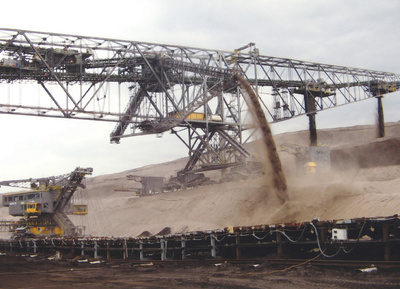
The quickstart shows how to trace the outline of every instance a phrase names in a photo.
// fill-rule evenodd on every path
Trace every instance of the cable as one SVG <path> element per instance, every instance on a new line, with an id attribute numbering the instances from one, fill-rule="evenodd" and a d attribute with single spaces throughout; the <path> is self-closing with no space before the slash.
<path id="1" fill-rule="evenodd" d="M 361 235 L 366 223 L 366 219 L 364 219 L 364 221 L 363 226 L 362 226 L 358 235 L 357 240 L 353 247 L 349 250 L 346 250 L 343 245 L 341 245 L 336 253 L 332 255 L 327 255 L 323 252 L 321 247 L 317 229 L 313 223 L 310 223 L 313 227 L 315 231 L 317 240 L 317 243 L 320 251 L 325 257 L 330 258 L 334 257 L 339 254 L 339 253 L 342 249 L 344 253 L 349 254 L 357 245 L 361 237 Z"/>
<path id="2" fill-rule="evenodd" d="M 225 239 L 226 235 L 224 236 L 219 240 L 218 239 L 216 236 L 212 235 L 210 236 L 213 238 L 218 242 L 220 242 Z"/>
<path id="3" fill-rule="evenodd" d="M 257 239 L 257 240 L 261 240 L 265 239 L 268 235 L 267 233 L 264 237 L 259 237 L 254 234 L 256 233 L 254 233 L 251 235 Z M 276 232 L 278 232 L 277 230 Z M 272 231 L 271 232 L 272 234 Z"/>
<path id="4" fill-rule="evenodd" d="M 303 230 L 300 236 L 297 240 L 293 240 L 283 231 L 275 230 L 277 231 L 271 231 L 271 233 L 280 233 L 286 237 L 290 242 L 295 242 L 293 243 L 299 242 L 302 238 L 308 225 L 307 223 Z"/>
<path id="5" fill-rule="evenodd" d="M 338 251 L 334 254 L 333 255 L 329 255 L 325 254 L 321 247 L 319 238 L 318 231 L 314 224 L 311 221 L 310 225 L 314 228 L 316 236 L 318 247 L 322 255 L 328 258 L 330 258 L 334 257 L 339 254 L 340 250 L 341 252 L 342 247 L 339 247 Z"/>
<path id="6" fill-rule="evenodd" d="M 269 272 L 265 272 L 249 273 L 251 275 L 271 274 L 275 273 L 282 272 L 289 270 L 296 267 L 304 265 L 320 257 L 320 256 L 324 254 L 322 251 L 320 254 L 315 257 L 314 257 L 299 264 L 290 266 L 290 267 L 281 270 L 277 270 Z"/>
<path id="7" fill-rule="evenodd" d="M 276 231 L 271 231 L 271 233 L 279 233 L 286 237 L 289 241 L 294 243 L 299 242 L 302 238 L 305 232 L 307 227 L 309 224 L 314 228 L 316 236 L 318 246 L 320 253 L 324 256 L 328 258 L 330 258 L 334 257 L 339 254 L 339 253 L 343 248 L 343 250 L 346 254 L 348 252 L 341 246 L 339 248 L 337 252 L 332 255 L 328 255 L 324 253 L 324 250 L 322 250 L 319 238 L 318 231 L 314 224 L 311 222 L 310 221 L 304 228 L 299 238 L 296 240 L 291 239 L 284 231 L 274 230 Z M 261 240 L 265 238 L 266 238 L 267 235 L 263 237 L 262 238 L 258 237 L 253 233 L 253 235 L 256 239 Z M 365 224 L 365 220 L 362 228 L 359 234 L 359 238 L 360 237 L 360 236 Z M 350 251 L 347 251 L 350 252 L 354 249 L 355 245 Z M 358 242 L 359 239 L 356 241 Z"/>
<path id="8" fill-rule="evenodd" d="M 364 222 L 362 227 L 358 235 L 357 240 L 353 247 L 349 250 L 348 251 L 342 246 L 343 251 L 347 254 L 351 252 L 357 245 L 360 239 L 361 235 L 366 223 L 366 219 L 364 219 Z"/>

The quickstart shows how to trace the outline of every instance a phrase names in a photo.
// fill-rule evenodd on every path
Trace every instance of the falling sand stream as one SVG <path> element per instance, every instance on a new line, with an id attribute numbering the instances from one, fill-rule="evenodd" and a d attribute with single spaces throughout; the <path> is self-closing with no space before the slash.
<path id="1" fill-rule="evenodd" d="M 245 99 L 255 120 L 260 128 L 262 132 L 264 143 L 267 149 L 268 158 L 271 164 L 273 173 L 272 172 L 273 183 L 278 193 L 278 197 L 282 203 L 286 202 L 288 200 L 287 185 L 285 177 L 283 172 L 281 163 L 272 134 L 272 133 L 261 106 L 255 93 L 248 82 L 240 75 L 236 75 L 235 78 L 240 84 L 245 93 Z"/>

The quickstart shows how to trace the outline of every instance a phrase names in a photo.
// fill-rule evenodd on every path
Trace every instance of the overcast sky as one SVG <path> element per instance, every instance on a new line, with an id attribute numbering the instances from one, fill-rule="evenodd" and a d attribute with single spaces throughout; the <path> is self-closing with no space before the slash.
<path id="1" fill-rule="evenodd" d="M 400 73 L 400 0 L 322 1 L 301 0 L 285 1 L 252 0 L 224 1 L 211 0 L 193 1 L 188 0 L 92 1 L 22 1 L 16 5 L 10 2 L 3 3 L 0 27 L 11 28 L 160 43 L 226 50 L 232 50 L 254 41 L 261 54 L 309 61 Z M 161 139 L 155 136 L 126 138 L 118 145 L 109 143 L 109 135 L 115 124 L 97 122 L 0 115 L 1 151 L 0 180 L 49 176 L 69 172 L 77 166 L 92 166 L 96 175 L 119 172 L 153 163 L 163 162 L 186 156 L 188 149 L 175 137 L 166 133 Z M 317 115 L 317 128 L 357 125 L 376 122 L 376 100 L 373 99 L 322 112 Z M 399 92 L 384 99 L 386 121 L 398 121 Z M 291 130 L 308 129 L 308 123 L 304 116 L 272 127 L 275 133 Z"/>

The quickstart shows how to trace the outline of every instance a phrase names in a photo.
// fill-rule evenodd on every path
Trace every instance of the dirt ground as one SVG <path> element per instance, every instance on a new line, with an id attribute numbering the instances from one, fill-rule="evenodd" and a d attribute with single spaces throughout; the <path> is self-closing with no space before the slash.
<path id="1" fill-rule="evenodd" d="M 222 263 L 192 262 L 182 263 L 172 262 L 139 264 L 120 260 L 108 260 L 99 264 L 81 263 L 69 260 L 50 260 L 45 256 L 20 256 L 0 255 L 0 288 L 131 288 L 253 288 L 333 288 L 400 288 L 400 278 L 399 269 L 381 269 L 368 273 L 364 273 L 354 268 L 343 268 L 343 269 L 319 267 L 308 264 L 288 269 L 288 265 L 271 266 L 266 262 L 258 264 L 240 264 Z"/>

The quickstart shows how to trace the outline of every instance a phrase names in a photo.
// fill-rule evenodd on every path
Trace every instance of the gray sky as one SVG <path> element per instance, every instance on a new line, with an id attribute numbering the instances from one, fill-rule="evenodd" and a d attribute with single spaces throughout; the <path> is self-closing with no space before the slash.
<path id="1" fill-rule="evenodd" d="M 400 20 L 400 1 L 394 0 L 372 1 L 368 0 L 338 1 L 287 0 L 273 1 L 266 0 L 210 1 L 171 0 L 109 1 L 99 5 L 97 1 L 29 1 L 22 0 L 16 4 L 2 4 L 4 13 L 0 19 L 0 27 L 42 31 L 169 44 L 226 50 L 232 50 L 254 41 L 261 54 L 309 61 L 400 73 L 400 38 L 399 34 Z M 161 162 L 187 156 L 187 148 L 175 137 L 166 133 L 161 139 L 155 136 L 126 138 L 119 145 L 109 144 L 109 135 L 115 124 L 86 121 L 0 115 L 0 132 L 2 136 L 0 162 L 0 180 L 56 175 L 71 171 L 77 166 L 92 166 L 95 175 L 118 172 L 148 164 Z M 317 115 L 317 128 L 376 123 L 376 100 L 372 99 L 322 112 Z M 384 99 L 386 121 L 398 121 L 399 92 Z M 307 119 L 303 117 L 272 126 L 273 131 L 277 133 L 290 130 L 307 129 L 308 125 Z"/>

